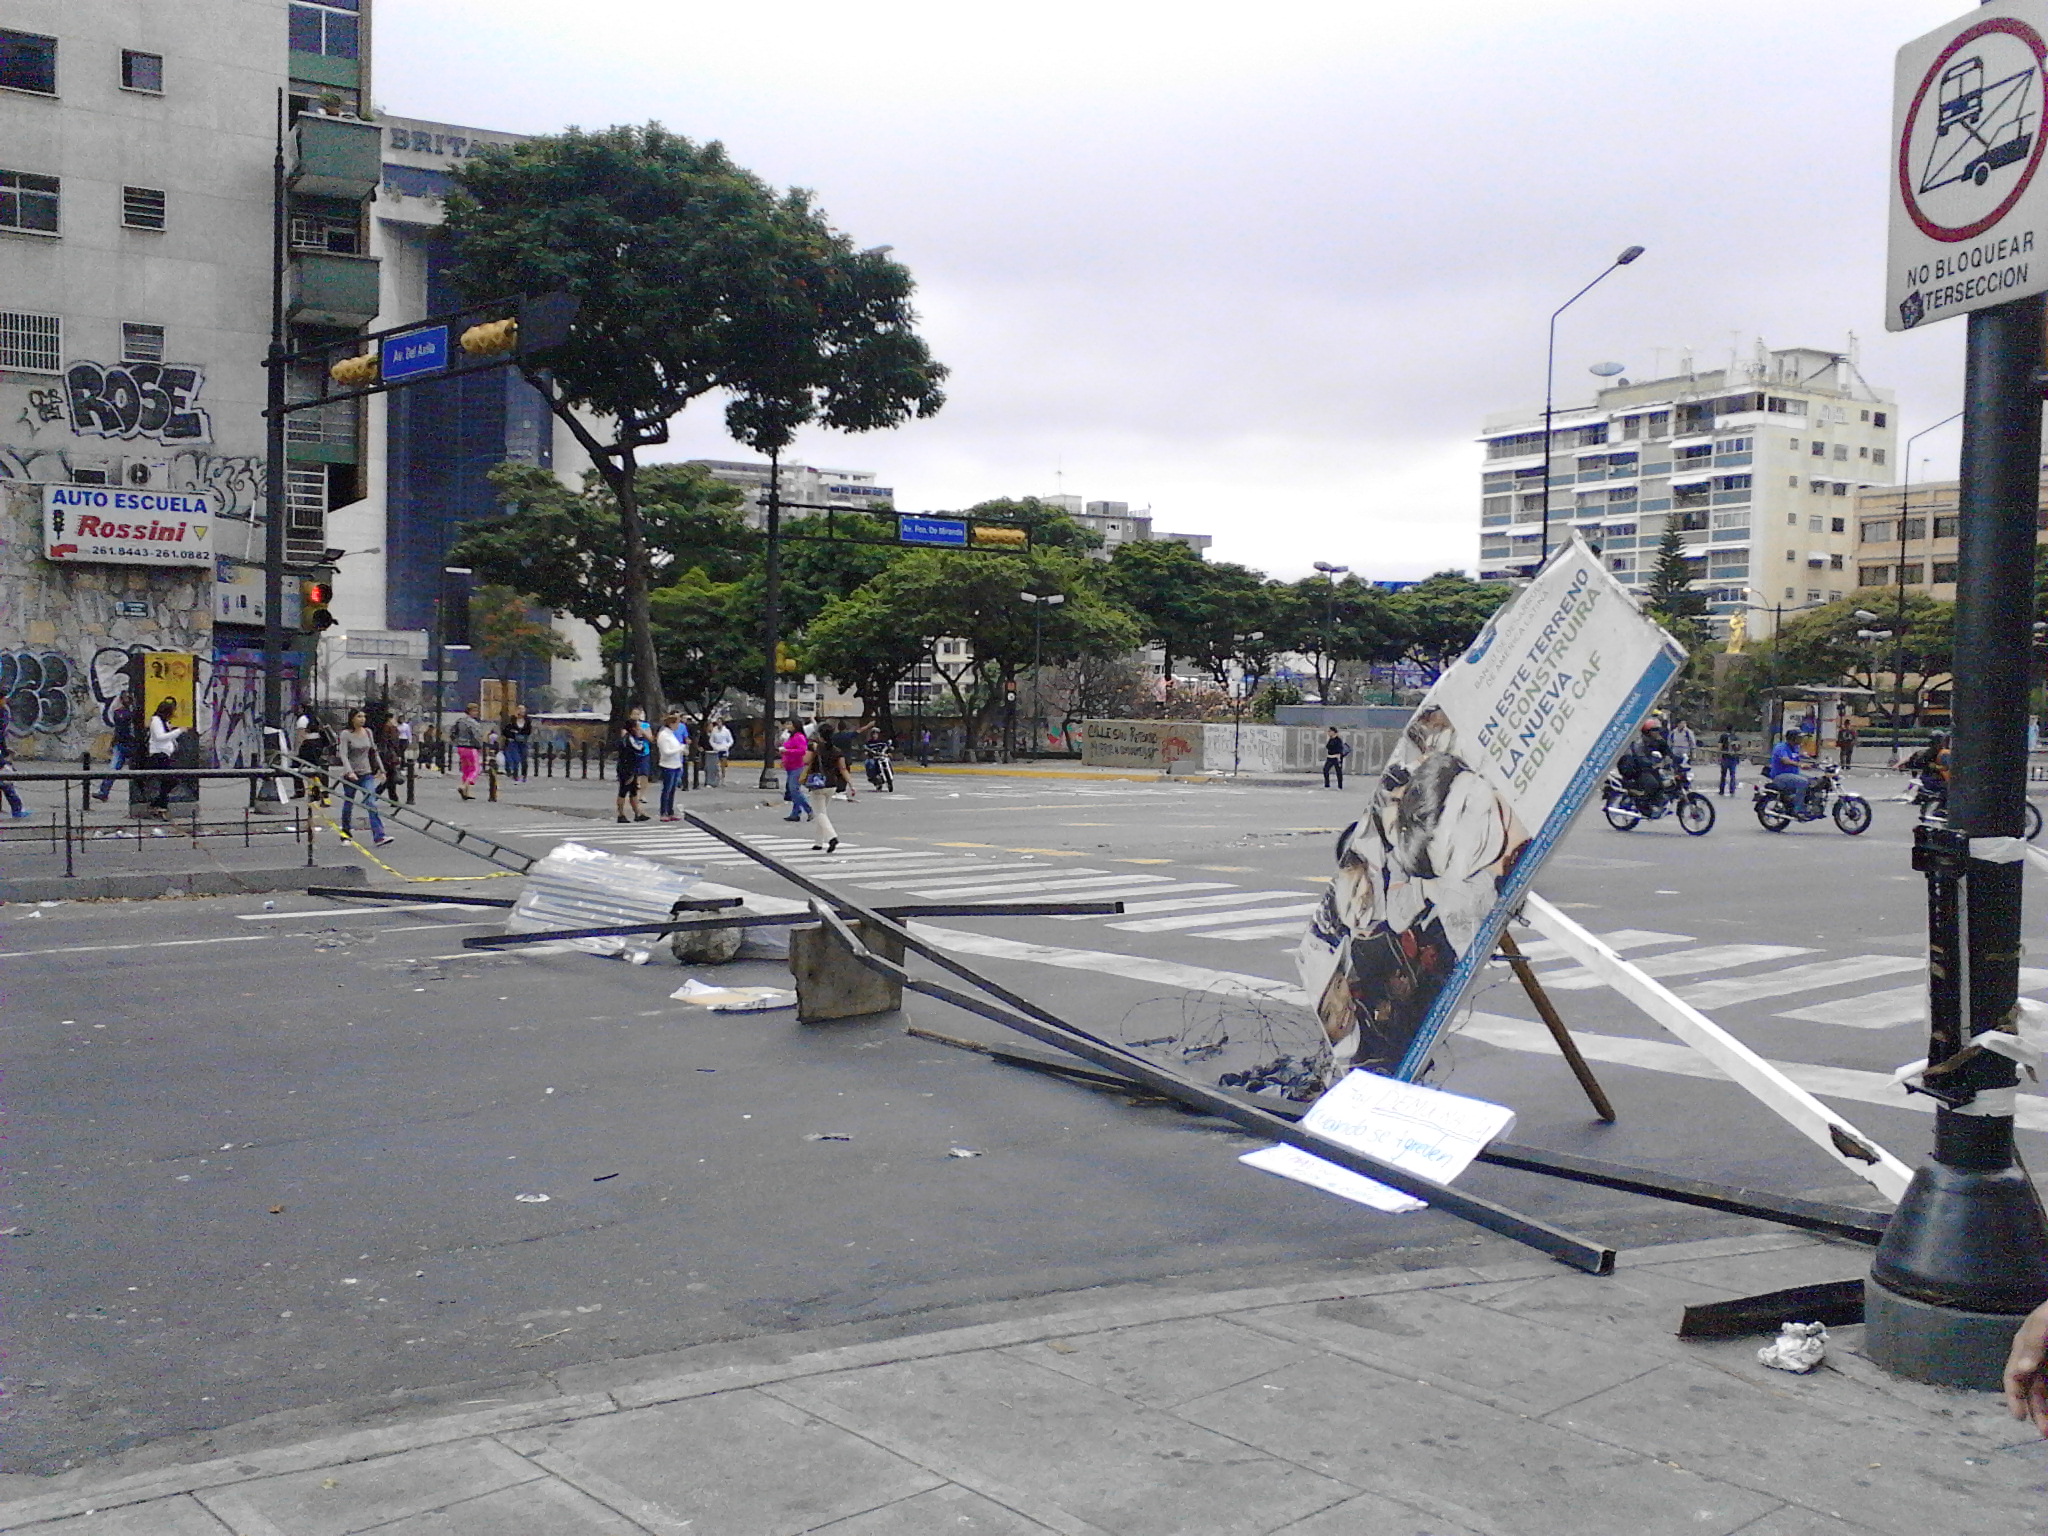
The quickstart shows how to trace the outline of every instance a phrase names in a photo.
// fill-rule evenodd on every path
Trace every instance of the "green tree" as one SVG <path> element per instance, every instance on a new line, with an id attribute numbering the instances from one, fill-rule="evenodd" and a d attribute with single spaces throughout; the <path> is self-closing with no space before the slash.
<path id="1" fill-rule="evenodd" d="M 487 583 L 472 591 L 469 604 L 470 632 L 475 653 L 501 682 L 506 681 L 515 665 L 521 661 L 572 660 L 578 655 L 575 647 L 553 629 L 549 623 L 533 618 L 533 610 L 542 605 L 508 585 Z"/>
<path id="2" fill-rule="evenodd" d="M 1885 603 L 1884 617 L 1874 623 L 1854 616 L 1866 600 L 1852 596 L 1784 619 L 1777 635 L 1760 649 L 1764 672 L 1772 686 L 1820 685 L 1865 687 L 1885 712 L 1902 692 L 1916 700 L 1921 692 L 1952 683 L 1955 605 L 1920 593 L 1907 593 L 1902 627 L 1896 601 Z M 1892 631 L 1889 639 L 1868 642 L 1857 637 L 1860 630 Z"/>
<path id="3" fill-rule="evenodd" d="M 1298 611 L 1299 649 L 1313 659 L 1317 695 L 1325 702 L 1331 702 L 1336 666 L 1339 662 L 1389 662 L 1399 659 L 1402 649 L 1402 629 L 1387 595 L 1352 574 L 1339 583 L 1319 574 L 1292 584 Z"/>
<path id="4" fill-rule="evenodd" d="M 451 562 L 472 567 L 480 581 L 513 587 L 553 612 L 581 619 L 605 638 L 623 627 L 626 614 L 626 554 L 616 498 L 602 476 L 588 473 L 580 489 L 566 486 L 546 468 L 507 462 L 489 473 L 507 509 L 501 516 L 468 524 L 449 551 Z M 645 467 L 638 478 L 648 568 L 657 574 L 702 568 L 714 579 L 731 579 L 745 571 L 759 540 L 738 509 L 743 493 L 691 464 L 664 464 Z"/>
<path id="5" fill-rule="evenodd" d="M 843 596 L 828 600 L 806 631 L 799 653 L 807 669 L 829 676 L 839 686 L 860 696 L 864 714 L 875 719 L 893 737 L 895 726 L 892 703 L 894 691 L 930 653 L 930 641 L 916 629 L 904 627 L 902 610 L 879 581 L 861 585 Z"/>
<path id="6" fill-rule="evenodd" d="M 1451 570 L 1436 573 L 1410 587 L 1390 595 L 1388 602 L 1400 647 L 1400 658 L 1439 673 L 1468 648 L 1492 614 L 1508 600 L 1514 590 L 1503 584 L 1475 582 L 1459 571 Z"/>
<path id="7" fill-rule="evenodd" d="M 648 596 L 656 575 L 641 507 L 638 454 L 667 440 L 670 421 L 693 401 L 714 390 L 725 392 L 727 429 L 743 444 L 778 457 L 799 427 L 812 420 L 839 431 L 871 431 L 938 410 L 944 373 L 914 330 L 909 271 L 831 227 L 804 190 L 779 191 L 735 165 L 718 142 L 700 144 L 650 123 L 540 137 L 462 161 L 446 213 L 457 256 L 451 275 L 469 299 L 566 290 L 582 303 L 569 341 L 527 374 L 587 452 L 615 499 L 622 541 L 623 625 L 635 696 L 652 716 L 662 703 Z"/>
<path id="8" fill-rule="evenodd" d="M 694 721 L 693 730 L 707 731 L 712 715 L 729 690 L 746 689 L 758 675 L 761 664 L 759 627 L 754 621 L 757 609 L 747 583 L 717 581 L 700 568 L 692 568 L 672 583 L 650 592 L 649 604 L 664 690 Z"/>
<path id="9" fill-rule="evenodd" d="M 1035 496 L 1018 498 L 994 498 L 977 503 L 954 516 L 991 522 L 1006 523 L 1025 528 L 1029 533 L 1033 547 L 1060 549 L 1078 553 L 1100 549 L 1104 542 L 1102 536 L 1076 523 L 1066 511 Z"/>
<path id="10" fill-rule="evenodd" d="M 1684 557 L 1686 547 L 1676 523 L 1668 521 L 1659 542 L 1645 590 L 1645 609 L 1680 642 L 1691 649 L 1701 640 L 1698 618 L 1707 611 L 1707 597 L 1692 588 L 1694 566 Z"/>
<path id="11" fill-rule="evenodd" d="M 1170 691 L 1175 659 L 1197 662 L 1224 688 L 1245 647 L 1237 637 L 1263 631 L 1271 642 L 1266 653 L 1290 647 L 1302 617 L 1285 591 L 1244 565 L 1208 561 L 1175 541 L 1150 541 L 1119 546 L 1108 564 L 1107 592 L 1136 617 L 1144 641 L 1164 652 L 1164 673 Z"/>
<path id="12" fill-rule="evenodd" d="M 850 596 L 910 551 L 898 541 L 896 519 L 872 514 L 839 512 L 828 520 L 819 515 L 789 524 L 781 553 L 781 606 L 784 629 L 801 632 L 833 601 Z M 762 574 L 758 565 L 748 580 L 758 602 L 763 599 Z"/>

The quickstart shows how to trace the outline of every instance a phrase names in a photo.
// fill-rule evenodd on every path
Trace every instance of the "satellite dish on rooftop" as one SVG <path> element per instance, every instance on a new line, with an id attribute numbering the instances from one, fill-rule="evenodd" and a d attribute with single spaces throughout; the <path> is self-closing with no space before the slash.
<path id="1" fill-rule="evenodd" d="M 1620 362 L 1608 361 L 1590 365 L 1589 372 L 1600 377 L 1611 377 L 1621 374 L 1626 366 Z"/>

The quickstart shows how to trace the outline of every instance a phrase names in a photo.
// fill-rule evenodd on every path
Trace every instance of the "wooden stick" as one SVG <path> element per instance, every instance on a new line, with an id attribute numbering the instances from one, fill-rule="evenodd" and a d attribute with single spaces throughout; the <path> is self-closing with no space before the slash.
<path id="1" fill-rule="evenodd" d="M 1501 951 L 1589 1099 L 1600 1123 L 1613 1124 L 1617 1117 L 1611 1103 L 1530 964 L 1509 933 L 1503 931 L 1498 940 Z"/>

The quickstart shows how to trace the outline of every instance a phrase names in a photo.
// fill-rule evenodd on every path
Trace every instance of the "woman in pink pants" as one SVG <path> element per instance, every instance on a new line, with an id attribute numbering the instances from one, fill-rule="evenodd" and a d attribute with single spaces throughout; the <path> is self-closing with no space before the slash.
<path id="1" fill-rule="evenodd" d="M 465 707 L 465 713 L 454 721 L 449 733 L 449 739 L 455 748 L 460 776 L 459 796 L 466 801 L 473 798 L 471 791 L 478 777 L 482 752 L 488 744 L 488 733 L 477 716 L 477 705 L 471 704 Z"/>

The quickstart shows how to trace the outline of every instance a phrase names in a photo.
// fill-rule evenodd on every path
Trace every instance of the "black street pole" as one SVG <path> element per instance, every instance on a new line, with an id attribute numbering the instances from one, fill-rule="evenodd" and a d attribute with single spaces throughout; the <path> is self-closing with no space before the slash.
<path id="1" fill-rule="evenodd" d="M 765 648 L 763 695 L 764 704 L 763 759 L 757 787 L 764 790 L 774 786 L 776 772 L 775 738 L 778 728 L 776 698 L 779 676 L 777 661 L 780 617 L 780 545 L 779 450 L 771 450 L 766 532 L 764 620 Z"/>
<path id="2" fill-rule="evenodd" d="M 1909 1379 L 1976 1390 L 1996 1390 L 2017 1320 L 2048 1297 L 2048 1213 L 2014 1153 L 2016 1062 L 1975 1043 L 1984 1036 L 2017 1032 L 2029 676 L 2042 402 L 2036 377 L 2044 351 L 2043 299 L 2037 295 L 1969 315 L 1959 504 L 1960 548 L 1954 647 L 1952 748 L 1947 826 L 1917 828 L 1913 864 L 1928 880 L 1930 1037 L 1923 1089 L 1937 1100 L 1933 1156 L 1918 1169 L 1878 1248 L 1866 1292 L 1867 1352 L 1881 1367 Z"/>
<path id="3" fill-rule="evenodd" d="M 1630 246 L 1621 252 L 1603 271 L 1554 310 L 1549 318 L 1546 360 L 1546 389 L 1543 441 L 1544 467 L 1542 501 L 1542 524 L 1538 555 L 1531 576 L 1547 560 L 1551 510 L 1554 397 L 1554 363 L 1557 320 L 1568 308 L 1619 267 L 1631 263 L 1645 253 L 1642 246 Z"/>
<path id="4" fill-rule="evenodd" d="M 266 454 L 265 467 L 263 724 L 272 731 L 283 728 L 283 597 L 286 508 L 286 373 L 285 293 L 288 256 L 287 171 L 285 149 L 285 96 L 280 90 L 277 101 L 273 187 L 271 331 L 266 364 Z"/>

